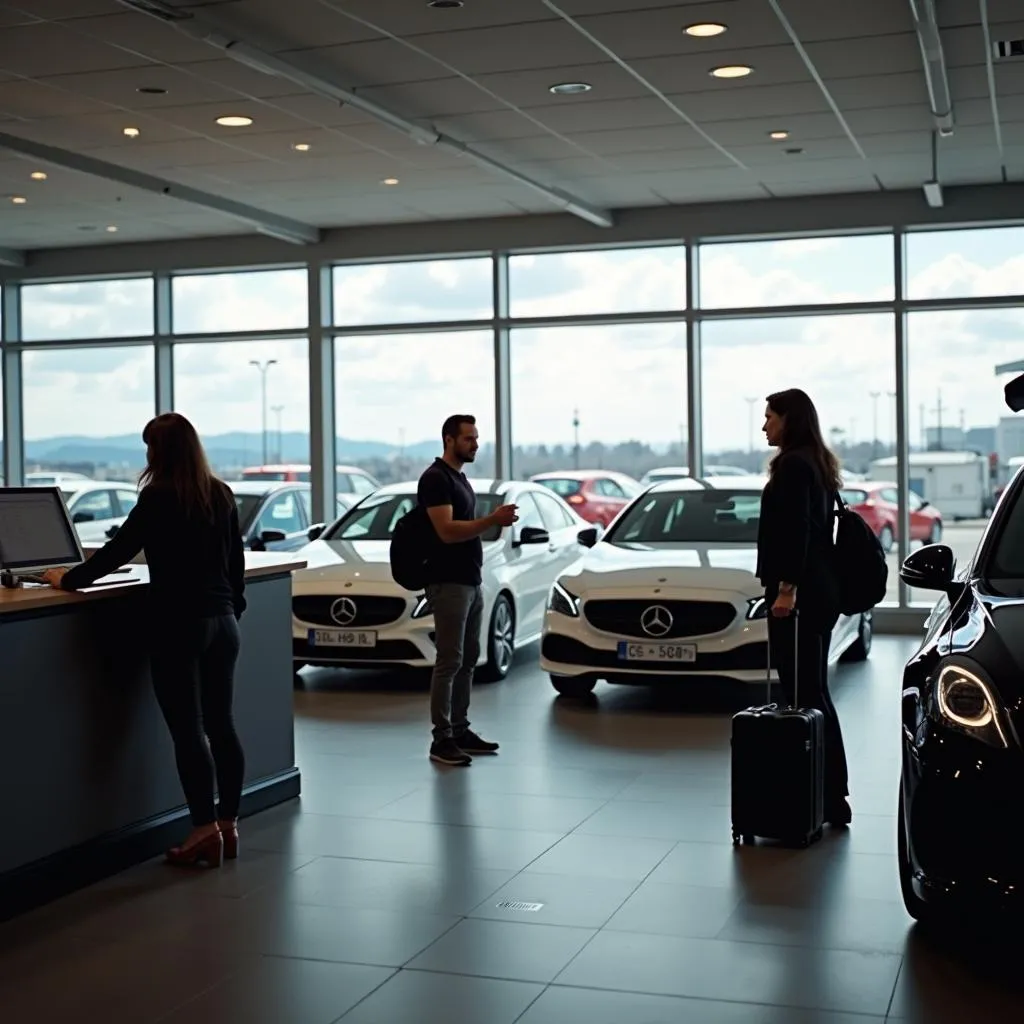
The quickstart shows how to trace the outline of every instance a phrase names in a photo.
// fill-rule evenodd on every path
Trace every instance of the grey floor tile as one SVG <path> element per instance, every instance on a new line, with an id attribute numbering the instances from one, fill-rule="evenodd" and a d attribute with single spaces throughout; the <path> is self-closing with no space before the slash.
<path id="1" fill-rule="evenodd" d="M 900 957 L 881 954 L 823 950 L 802 950 L 798 957 L 790 947 L 602 931 L 557 978 L 558 984 L 665 995 L 673 995 L 885 1016 L 900 967 Z"/>
<path id="2" fill-rule="evenodd" d="M 670 840 L 596 836 L 572 833 L 529 865 L 529 871 L 540 873 L 640 881 L 648 875 L 669 852 L 674 845 Z"/>
<path id="3" fill-rule="evenodd" d="M 472 919 L 465 919 L 407 965 L 411 969 L 522 981 L 551 982 L 595 934 L 594 930 Z"/>
<path id="4" fill-rule="evenodd" d="M 417 787 L 411 781 L 381 785 L 349 785 L 340 779 L 325 780 L 321 778 L 312 781 L 304 775 L 301 802 L 303 809 L 313 813 L 346 816 L 359 816 L 368 815 L 407 795 Z"/>
<path id="5" fill-rule="evenodd" d="M 703 806 L 696 810 L 684 808 L 675 803 L 616 800 L 598 810 L 578 827 L 578 833 L 606 836 L 620 836 L 714 843 L 731 846 L 731 820 L 729 808 L 725 806 Z"/>
<path id="6" fill-rule="evenodd" d="M 503 758 L 476 759 L 471 772 L 449 773 L 434 780 L 434 786 L 448 790 L 464 790 L 479 794 L 500 793 L 555 797 L 570 797 L 597 800 L 611 799 L 622 793 L 638 775 L 634 772 L 606 768 L 594 771 L 529 764 L 508 764 Z"/>
<path id="7" fill-rule="evenodd" d="M 396 912 L 437 914 L 445 916 L 464 916 L 513 877 L 514 872 L 507 870 L 473 870 L 443 862 L 420 864 L 336 858 L 319 858 L 296 873 L 274 891 L 295 902 L 342 908 L 359 908 L 389 910 Z"/>
<path id="8" fill-rule="evenodd" d="M 545 874 L 529 871 L 518 874 L 512 881 L 480 903 L 468 916 L 503 921 L 515 921 L 527 924 L 545 924 L 597 929 L 605 924 L 637 887 L 634 881 Z M 539 909 L 508 908 L 501 905 L 509 902 L 542 905 Z"/>
<path id="9" fill-rule="evenodd" d="M 629 1021 L 638 1024 L 881 1024 L 884 1018 L 824 1012 L 820 1010 L 796 1010 L 792 1008 L 727 1002 L 570 988 L 557 985 L 548 988 L 516 1024 L 624 1024 Z"/>
<path id="10" fill-rule="evenodd" d="M 791 852 L 768 847 L 756 848 L 724 848 L 720 845 L 697 842 L 682 842 L 673 845 L 671 850 L 650 876 L 650 882 L 662 884 L 679 884 L 700 886 L 743 887 L 745 883 L 776 871 L 793 856 Z"/>
<path id="11" fill-rule="evenodd" d="M 713 938 L 719 933 L 732 916 L 740 901 L 740 895 L 733 889 L 710 886 L 685 886 L 661 884 L 648 881 L 643 883 L 606 925 L 607 930 L 697 938 Z"/>
<path id="12" fill-rule="evenodd" d="M 331 1024 L 385 982 L 393 973 L 392 969 L 320 961 L 263 957 L 159 1019 L 156 1024 L 283 1024 Z"/>
<path id="13" fill-rule="evenodd" d="M 513 1024 L 543 990 L 543 985 L 495 979 L 433 973 L 415 970 L 402 970 L 343 1018 L 342 1024 Z"/>

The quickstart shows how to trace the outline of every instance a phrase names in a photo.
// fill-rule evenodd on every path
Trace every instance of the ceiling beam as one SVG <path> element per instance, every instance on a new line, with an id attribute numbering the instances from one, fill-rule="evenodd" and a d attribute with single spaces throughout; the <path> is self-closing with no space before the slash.
<path id="1" fill-rule="evenodd" d="M 251 225 L 259 232 L 295 244 L 314 244 L 320 241 L 321 232 L 313 226 L 223 197 L 196 189 L 165 179 L 81 154 L 0 132 L 0 148 L 62 168 L 100 178 L 204 208 Z"/>
<path id="2" fill-rule="evenodd" d="M 7 248 L 0 247 L 0 266 L 24 267 L 27 265 L 26 256 L 23 251 Z"/>
<path id="3" fill-rule="evenodd" d="M 909 0 L 910 7 L 921 51 L 932 116 L 937 131 L 943 136 L 953 135 L 955 124 L 952 99 L 936 10 L 935 0 Z"/>
<path id="4" fill-rule="evenodd" d="M 380 105 L 338 82 L 332 69 L 311 56 L 300 61 L 268 52 L 247 41 L 242 33 L 218 17 L 214 20 L 199 16 L 194 10 L 171 7 L 160 0 L 118 0 L 122 5 L 154 18 L 187 36 L 211 46 L 229 58 L 261 73 L 290 81 L 314 94 L 361 111 L 368 116 L 420 144 L 450 150 L 543 196 L 557 207 L 601 228 L 614 227 L 614 217 L 610 211 L 593 205 L 559 188 L 542 182 L 508 164 L 486 155 L 459 139 L 417 122 Z"/>

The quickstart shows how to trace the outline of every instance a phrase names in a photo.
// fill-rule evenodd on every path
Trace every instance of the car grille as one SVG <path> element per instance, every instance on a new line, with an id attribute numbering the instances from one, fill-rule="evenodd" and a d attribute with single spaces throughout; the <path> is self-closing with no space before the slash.
<path id="1" fill-rule="evenodd" d="M 594 628 L 611 634 L 657 640 L 707 635 L 722 631 L 732 623 L 736 615 L 735 606 L 726 602 L 713 602 L 647 599 L 641 600 L 622 600 L 598 599 L 584 602 L 583 614 Z M 666 615 L 661 615 L 661 621 L 669 627 L 667 631 L 653 633 L 644 629 L 643 620 L 655 608 L 664 609 L 672 619 L 669 625 Z"/>
<path id="2" fill-rule="evenodd" d="M 402 597 L 357 596 L 347 597 L 355 606 L 355 618 L 339 620 L 331 617 L 331 608 L 340 598 L 336 595 L 321 596 L 317 595 L 301 595 L 293 598 L 292 605 L 294 616 L 303 622 L 333 627 L 356 628 L 379 626 L 394 622 L 401 617 L 406 608 L 406 601 Z"/>
<path id="3" fill-rule="evenodd" d="M 649 672 L 653 674 L 670 675 L 681 673 L 692 674 L 753 670 L 766 671 L 769 648 L 766 643 L 760 642 L 745 644 L 731 650 L 712 653 L 699 653 L 694 663 L 668 663 L 657 661 L 621 661 L 614 650 L 598 650 L 572 638 L 552 633 L 544 637 L 542 644 L 542 655 L 551 661 L 574 665 L 586 668 Z"/>

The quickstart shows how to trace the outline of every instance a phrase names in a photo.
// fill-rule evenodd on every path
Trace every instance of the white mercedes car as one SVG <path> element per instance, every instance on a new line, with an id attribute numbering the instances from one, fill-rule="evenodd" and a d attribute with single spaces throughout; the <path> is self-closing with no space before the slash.
<path id="1" fill-rule="evenodd" d="M 598 681 L 637 685 L 698 677 L 765 684 L 768 658 L 766 612 L 761 585 L 755 576 L 757 532 L 764 478 L 719 477 L 701 480 L 681 479 L 653 485 L 622 512 L 597 545 L 555 583 L 548 601 L 541 647 L 541 663 L 558 693 L 580 697 L 591 692 Z M 830 661 L 867 658 L 872 641 L 872 615 L 842 616 L 833 633 Z"/>
<path id="2" fill-rule="evenodd" d="M 435 660 L 433 620 L 425 595 L 408 592 L 393 581 L 390 570 L 390 542 L 395 523 L 415 505 L 416 482 L 387 485 L 361 500 L 300 553 L 309 567 L 293 573 L 293 653 L 296 673 L 303 665 L 369 668 L 431 668 Z M 531 482 L 472 480 L 477 496 L 477 515 L 484 516 L 503 503 L 519 505 L 519 520 L 511 529 L 495 529 L 484 536 L 483 590 L 485 603 L 481 636 L 480 678 L 501 679 L 509 672 L 516 650 L 536 641 L 541 633 L 548 596 L 555 580 L 575 565 L 599 538 L 599 529 L 584 521 L 562 500 L 542 486 Z"/>

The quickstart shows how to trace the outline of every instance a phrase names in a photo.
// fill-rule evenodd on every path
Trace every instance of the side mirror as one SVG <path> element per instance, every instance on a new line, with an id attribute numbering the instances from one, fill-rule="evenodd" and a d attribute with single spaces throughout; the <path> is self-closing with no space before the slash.
<path id="1" fill-rule="evenodd" d="M 325 524 L 316 524 L 310 528 L 307 534 L 309 541 L 314 541 L 320 538 L 325 529 Z"/>
<path id="2" fill-rule="evenodd" d="M 89 512 L 75 512 L 72 518 L 73 524 L 92 522 L 95 520 L 94 514 Z"/>
<path id="3" fill-rule="evenodd" d="M 278 543 L 287 540 L 287 534 L 280 530 L 270 529 L 262 531 L 260 538 L 264 545 L 268 545 L 272 543 Z"/>
<path id="4" fill-rule="evenodd" d="M 943 544 L 933 544 L 922 547 L 908 556 L 901 567 L 900 578 L 908 585 L 919 589 L 939 591 L 950 594 L 958 588 L 954 580 L 956 559 L 951 547 Z"/>
<path id="5" fill-rule="evenodd" d="M 588 548 L 593 548 L 598 542 L 599 538 L 599 534 L 596 527 L 591 527 L 580 530 L 577 536 L 578 542 L 581 546 Z"/>
<path id="6" fill-rule="evenodd" d="M 919 509 L 924 509 L 930 506 L 931 503 L 928 500 L 922 499 L 919 506 Z"/>
<path id="7" fill-rule="evenodd" d="M 119 530 L 119 526 L 117 524 L 113 524 L 106 532 L 106 536 L 111 539 L 116 535 Z"/>
<path id="8" fill-rule="evenodd" d="M 526 526 L 521 529 L 516 545 L 525 545 L 549 543 L 550 539 L 549 531 L 541 528 Z"/>

